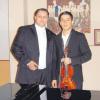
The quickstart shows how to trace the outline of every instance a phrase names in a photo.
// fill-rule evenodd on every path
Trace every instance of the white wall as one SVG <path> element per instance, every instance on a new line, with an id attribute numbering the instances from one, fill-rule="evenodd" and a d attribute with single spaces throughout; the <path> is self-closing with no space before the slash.
<path id="1" fill-rule="evenodd" d="M 96 28 L 100 28 L 100 13 L 98 13 L 98 9 L 100 9 L 100 1 L 98 0 L 91 0 L 91 32 L 90 34 L 86 34 L 87 39 L 89 43 L 92 53 L 93 57 L 92 55 L 92 60 L 87 63 L 83 64 L 84 83 L 84 89 L 99 90 L 100 90 L 100 78 L 98 78 L 99 76 L 100 66 L 99 68 L 100 63 L 99 59 L 100 59 L 99 53 L 100 49 L 100 46 L 93 46 L 94 44 L 94 29 Z M 36 10 L 38 8 L 42 7 L 46 8 L 46 0 L 41 0 L 37 1 L 31 0 L 9 0 L 9 6 L 10 4 L 9 9 L 9 21 L 10 27 L 9 25 L 10 40 L 10 44 L 11 44 L 14 37 L 16 33 L 17 28 L 22 25 L 27 24 L 32 24 L 33 22 L 33 14 L 34 10 Z M 13 55 L 10 55 L 10 59 L 11 63 L 10 61 L 11 69 L 11 82 L 14 82 L 15 78 L 16 72 L 17 67 L 16 66 L 17 62 L 16 61 L 12 56 Z M 27 11 L 23 10 L 27 8 Z M 26 16 L 26 17 L 24 16 L 25 14 Z M 25 17 L 25 21 L 24 19 Z"/>
<path id="2" fill-rule="evenodd" d="M 89 89 L 94 90 L 100 90 L 100 84 L 99 86 L 100 82 L 100 77 L 99 79 L 100 74 L 99 76 L 100 70 L 100 66 L 99 68 L 100 64 L 100 55 L 99 54 L 100 50 L 100 46 L 91 46 L 90 49 L 91 47 L 92 55 L 92 59 L 88 62 L 84 64 L 83 63 L 83 68 L 84 82 L 84 89 L 88 89 L 91 90 Z"/>
<path id="3" fill-rule="evenodd" d="M 3 0 L 1 1 L 0 2 L 0 60 L 9 60 L 9 43 L 8 30 L 8 0 Z"/>
<path id="4" fill-rule="evenodd" d="M 24 25 L 24 0 L 9 0 L 9 30 L 10 44 L 11 47 L 11 44 L 16 34 L 17 29 L 19 26 Z M 17 62 L 10 53 L 10 66 L 11 70 L 10 68 L 11 77 L 11 81 L 12 83 L 15 82 L 15 79 L 17 67 L 15 66 L 17 66 Z"/>

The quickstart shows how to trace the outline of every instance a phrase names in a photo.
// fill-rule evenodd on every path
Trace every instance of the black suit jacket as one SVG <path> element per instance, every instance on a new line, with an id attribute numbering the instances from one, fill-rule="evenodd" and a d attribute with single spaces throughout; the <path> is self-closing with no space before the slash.
<path id="1" fill-rule="evenodd" d="M 71 31 L 71 37 L 68 44 L 68 54 L 67 56 L 71 58 L 72 64 L 74 70 L 74 74 L 73 79 L 74 80 L 79 83 L 83 81 L 82 68 L 82 64 L 86 62 L 91 59 L 91 52 L 86 39 L 84 34 L 76 31 L 73 29 Z M 62 34 L 60 33 L 57 37 L 56 41 L 57 45 L 57 54 L 59 59 L 58 60 L 59 63 L 58 62 L 58 66 L 60 66 L 59 64 L 62 57 L 64 56 L 63 48 L 62 43 L 63 45 L 62 41 L 63 42 L 62 38 Z M 59 69 L 61 68 L 58 68 L 58 72 L 59 74 Z"/>
<path id="2" fill-rule="evenodd" d="M 32 60 L 34 60 L 38 65 L 39 59 L 39 48 L 37 34 L 36 29 L 34 23 L 33 25 L 23 26 L 19 28 L 16 36 L 13 42 L 11 49 L 11 51 L 14 56 L 18 61 L 18 67 L 16 79 L 16 82 L 21 83 L 28 84 L 32 84 L 36 78 L 37 77 L 43 77 L 38 75 L 42 72 L 42 70 L 38 70 L 39 72 L 30 70 L 27 66 L 27 63 Z M 47 80 L 50 86 L 51 83 L 50 83 L 52 79 L 56 79 L 56 56 L 55 41 L 54 43 L 55 36 L 50 30 L 46 29 L 47 37 L 47 46 L 46 63 L 46 74 L 45 74 L 47 78 Z"/>

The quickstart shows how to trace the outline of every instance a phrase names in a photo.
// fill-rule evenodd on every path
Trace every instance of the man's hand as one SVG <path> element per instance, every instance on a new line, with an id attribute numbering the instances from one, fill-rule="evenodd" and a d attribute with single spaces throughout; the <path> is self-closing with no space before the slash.
<path id="1" fill-rule="evenodd" d="M 52 88 L 57 88 L 57 80 L 52 80 L 52 84 L 51 82 L 52 85 Z"/>
<path id="2" fill-rule="evenodd" d="M 36 62 L 32 61 L 28 62 L 30 63 L 27 63 L 28 68 L 31 70 L 36 70 L 38 68 L 38 64 Z"/>
<path id="3" fill-rule="evenodd" d="M 70 64 L 71 64 L 71 58 L 65 57 L 67 58 L 63 58 L 62 57 L 61 62 L 64 62 L 65 65 Z"/>

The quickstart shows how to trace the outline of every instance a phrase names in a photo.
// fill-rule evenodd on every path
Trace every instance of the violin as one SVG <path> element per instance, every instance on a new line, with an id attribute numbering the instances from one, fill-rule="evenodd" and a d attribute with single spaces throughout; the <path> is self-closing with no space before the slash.
<path id="1" fill-rule="evenodd" d="M 76 84 L 72 79 L 72 78 L 74 74 L 74 70 L 72 65 L 70 64 L 65 65 L 64 62 L 61 62 L 60 67 L 60 79 L 59 86 L 62 90 L 63 89 L 67 88 L 69 90 L 76 89 Z M 65 48 L 64 53 L 64 57 L 66 57 L 68 53 L 68 48 Z"/>

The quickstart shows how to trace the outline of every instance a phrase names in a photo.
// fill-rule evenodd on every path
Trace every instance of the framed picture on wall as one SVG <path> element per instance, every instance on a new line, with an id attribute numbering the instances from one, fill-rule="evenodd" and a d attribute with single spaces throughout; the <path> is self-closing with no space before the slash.
<path id="1" fill-rule="evenodd" d="M 91 9 L 90 5 L 91 6 L 90 4 L 91 0 L 47 0 L 47 8 L 49 12 L 49 16 L 50 16 L 48 23 L 48 28 L 54 32 L 55 33 L 59 33 L 60 30 L 58 24 L 57 26 L 58 17 L 61 12 L 68 11 L 72 13 L 73 15 L 73 21 L 74 19 L 73 27 L 74 29 L 83 33 L 90 33 L 91 28 L 90 27 L 90 22 L 91 22 L 90 18 L 91 20 L 90 15 L 91 12 L 90 7 Z"/>
<path id="2" fill-rule="evenodd" d="M 100 29 L 94 29 L 94 45 L 99 46 L 100 46 Z"/>

